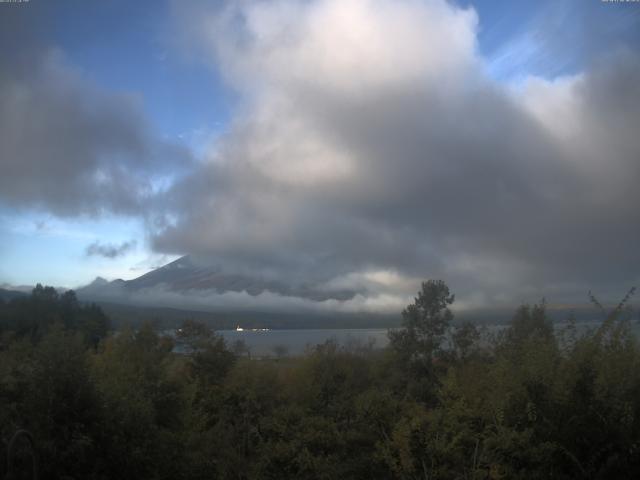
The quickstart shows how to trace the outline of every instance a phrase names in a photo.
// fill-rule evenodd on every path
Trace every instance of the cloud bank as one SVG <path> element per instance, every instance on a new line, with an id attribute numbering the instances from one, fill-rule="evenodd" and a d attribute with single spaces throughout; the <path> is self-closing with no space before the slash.
<path id="1" fill-rule="evenodd" d="M 230 270 L 247 269 L 291 279 L 311 278 L 318 282 L 356 281 L 366 275 L 391 273 L 401 279 L 444 277 L 473 304 L 509 299 L 517 301 L 551 291 L 562 298 L 579 293 L 580 300 L 588 287 L 617 292 L 640 278 L 640 224 L 634 221 L 640 201 L 640 140 L 635 132 L 640 121 L 640 61 L 636 51 L 612 46 L 614 53 L 593 63 L 580 75 L 553 79 L 530 77 L 516 88 L 492 80 L 476 46 L 478 19 L 474 11 L 435 0 L 326 0 L 308 1 L 233 2 L 214 8 L 194 8 L 180 12 L 214 66 L 238 92 L 244 102 L 229 132 L 194 173 L 173 187 L 168 204 L 170 221 L 154 232 L 153 246 L 160 251 L 197 253 L 215 258 Z"/>

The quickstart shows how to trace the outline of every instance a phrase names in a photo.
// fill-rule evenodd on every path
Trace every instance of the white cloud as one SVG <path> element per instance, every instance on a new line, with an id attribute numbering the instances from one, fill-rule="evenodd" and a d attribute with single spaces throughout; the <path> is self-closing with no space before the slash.
<path id="1" fill-rule="evenodd" d="M 379 89 L 404 88 L 427 78 L 440 82 L 450 76 L 456 76 L 474 60 L 476 18 L 475 11 L 453 8 L 441 1 L 405 0 L 399 2 L 387 0 L 332 0 L 309 2 L 282 0 L 273 2 L 230 2 L 214 15 L 205 16 L 201 28 L 215 55 L 214 59 L 235 86 L 249 90 L 251 95 L 265 88 L 282 91 L 302 85 L 306 88 L 330 89 L 337 93 L 350 96 L 369 95 Z M 449 54 L 442 55 L 444 46 Z"/>

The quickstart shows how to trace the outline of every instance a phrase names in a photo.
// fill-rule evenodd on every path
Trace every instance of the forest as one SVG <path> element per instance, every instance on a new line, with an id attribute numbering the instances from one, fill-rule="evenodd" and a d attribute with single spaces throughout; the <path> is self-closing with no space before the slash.
<path id="1" fill-rule="evenodd" d="M 161 335 L 151 324 L 114 331 L 100 307 L 80 303 L 71 290 L 60 294 L 53 288 L 38 285 L 30 295 L 0 303 L 0 478 L 81 479 L 537 479 L 601 479 L 640 478 L 640 348 L 631 330 L 633 315 L 628 305 L 633 288 L 617 307 L 607 311 L 592 295 L 593 307 L 602 311 L 602 324 L 590 330 L 578 329 L 571 318 L 566 328 L 555 330 L 544 304 L 519 306 L 507 327 L 492 336 L 472 325 L 457 323 L 450 308 L 456 298 L 442 280 L 425 281 L 414 301 L 403 310 L 401 327 L 389 331 L 390 346 L 378 350 L 369 345 L 342 346 L 329 340 L 298 357 L 252 359 L 200 321 L 185 319 L 175 339 Z M 177 341 L 186 347 L 179 353 L 173 350 Z"/>

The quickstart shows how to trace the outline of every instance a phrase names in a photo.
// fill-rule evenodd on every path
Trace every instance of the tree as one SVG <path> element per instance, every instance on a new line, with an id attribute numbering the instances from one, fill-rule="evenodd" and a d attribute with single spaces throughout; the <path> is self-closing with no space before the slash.
<path id="1" fill-rule="evenodd" d="M 451 336 L 455 353 L 460 360 L 464 360 L 472 353 L 478 342 L 481 334 L 477 327 L 472 323 L 466 322 L 461 325 L 456 327 Z"/>
<path id="2" fill-rule="evenodd" d="M 415 399 L 432 404 L 437 401 L 437 392 L 440 380 L 438 374 L 444 371 L 442 344 L 449 329 L 453 316 L 448 307 L 455 300 L 445 282 L 441 280 L 429 280 L 423 283 L 414 302 L 405 308 L 402 313 L 402 329 L 389 330 L 389 336 L 393 362 L 396 366 L 394 390 L 404 390 Z"/>
<path id="3" fill-rule="evenodd" d="M 63 330 L 61 325 L 55 325 L 41 340 L 24 360 L 29 366 L 28 374 L 17 409 L 23 426 L 33 434 L 36 444 L 42 478 L 87 478 L 93 469 L 98 449 L 95 439 L 101 425 L 101 404 L 98 393 L 91 379 L 86 347 L 80 334 Z"/>
<path id="4" fill-rule="evenodd" d="M 505 332 L 506 342 L 516 348 L 521 348 L 526 341 L 538 340 L 546 342 L 555 342 L 554 330 L 551 319 L 547 316 L 545 299 L 538 305 L 521 305 L 517 310 L 508 328 Z"/>
<path id="5" fill-rule="evenodd" d="M 453 314 L 448 307 L 454 302 L 455 295 L 450 294 L 449 288 L 443 280 L 429 280 L 422 283 L 422 287 L 413 303 L 406 307 L 402 313 L 403 320 L 401 329 L 389 331 L 389 337 L 392 348 L 403 355 L 413 359 L 433 359 L 434 355 L 440 352 L 442 348 L 442 343 L 453 319 Z"/>
<path id="6" fill-rule="evenodd" d="M 205 323 L 190 319 L 186 319 L 178 329 L 176 329 L 176 339 L 180 342 L 187 353 L 192 354 L 206 347 L 214 336 L 214 332 Z"/>
<path id="7" fill-rule="evenodd" d="M 103 462 L 95 467 L 101 472 L 100 478 L 133 478 L 172 479 L 179 478 L 181 466 L 180 460 L 184 453 L 182 440 L 184 405 L 182 387 L 184 383 L 180 377 L 172 374 L 175 357 L 171 354 L 172 342 L 157 334 L 150 323 L 146 323 L 138 330 L 124 329 L 116 336 L 109 337 L 91 358 L 91 371 L 94 385 L 99 393 L 103 415 L 102 426 L 96 436 Z"/>
<path id="8" fill-rule="evenodd" d="M 181 342 L 190 359 L 191 374 L 206 385 L 216 385 L 220 384 L 235 362 L 235 354 L 227 348 L 227 344 L 222 336 L 214 332 L 210 327 L 203 323 L 195 320 L 185 320 L 180 328 L 176 330 L 177 339 Z"/>

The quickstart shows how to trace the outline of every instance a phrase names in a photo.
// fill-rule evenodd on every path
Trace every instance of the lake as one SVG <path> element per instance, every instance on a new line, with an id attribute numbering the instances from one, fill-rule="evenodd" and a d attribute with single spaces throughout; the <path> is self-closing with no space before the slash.
<path id="1" fill-rule="evenodd" d="M 218 330 L 217 333 L 221 334 L 230 346 L 238 340 L 244 341 L 253 356 L 273 356 L 275 348 L 283 348 L 287 355 L 298 355 L 304 353 L 306 349 L 333 339 L 341 345 L 358 344 L 366 345 L 372 341 L 375 348 L 381 348 L 387 345 L 388 341 L 386 329 L 283 329 L 279 330 L 256 331 L 248 330 L 241 331 L 233 330 Z"/>
<path id="2" fill-rule="evenodd" d="M 309 348 L 333 339 L 341 346 L 350 345 L 365 345 L 372 344 L 374 348 L 383 348 L 388 344 L 387 329 L 381 328 L 364 328 L 362 329 L 284 329 L 262 330 L 217 330 L 218 334 L 222 335 L 230 347 L 238 340 L 244 341 L 253 357 L 276 356 L 276 350 L 280 350 L 280 354 L 289 355 L 301 355 Z M 599 326 L 601 322 L 581 322 L 576 324 L 576 332 L 580 334 Z M 484 327 L 485 335 L 495 333 L 506 327 L 505 325 L 489 325 Z M 631 324 L 633 333 L 640 339 L 640 324 L 636 322 Z M 554 323 L 554 327 L 558 333 L 568 325 L 563 322 Z M 173 335 L 174 331 L 166 331 L 165 334 Z"/>

